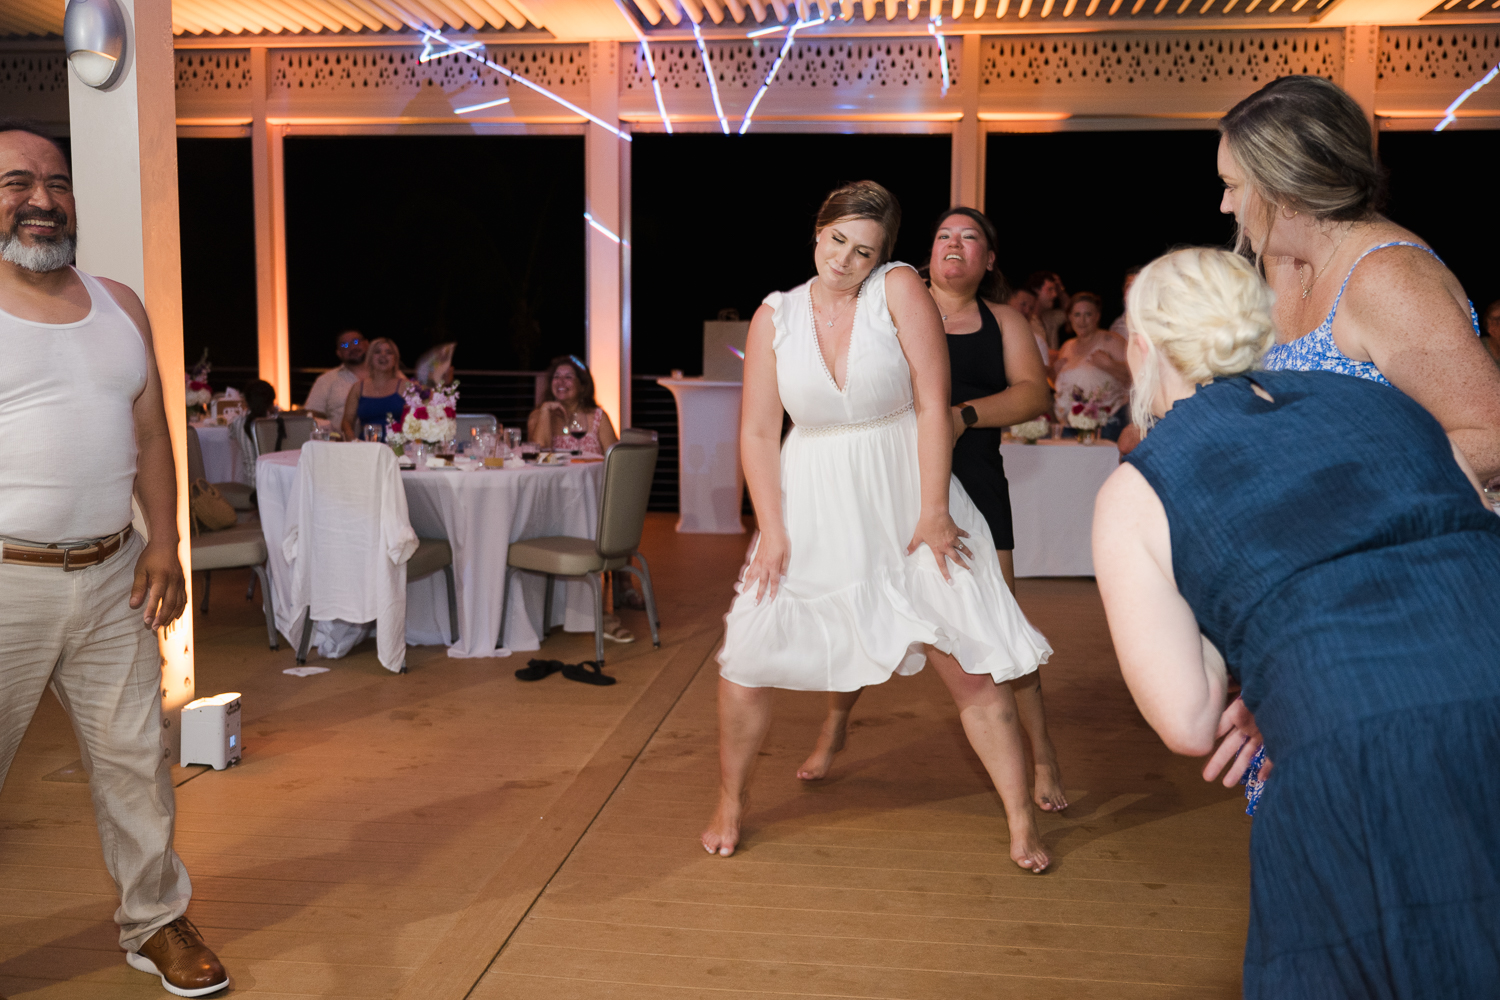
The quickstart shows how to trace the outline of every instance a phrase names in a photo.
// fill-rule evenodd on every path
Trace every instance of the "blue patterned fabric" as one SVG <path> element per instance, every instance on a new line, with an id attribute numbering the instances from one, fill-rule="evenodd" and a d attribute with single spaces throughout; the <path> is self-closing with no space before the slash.
<path id="1" fill-rule="evenodd" d="M 1404 394 L 1327 372 L 1260 372 L 1215 382 L 1178 403 L 1126 459 L 1148 479 L 1168 514 L 1175 580 L 1204 634 L 1222 651 L 1259 726 L 1275 769 L 1258 802 L 1251 843 L 1251 910 L 1242 989 L 1249 1000 L 1433 1000 L 1500 996 L 1500 724 L 1500 617 L 1492 608 L 1500 559 L 1500 519 L 1484 507 L 1453 459 L 1447 437 L 1434 419 Z M 1274 397 L 1271 403 L 1254 395 L 1251 379 Z"/>
<path id="2" fill-rule="evenodd" d="M 1415 247 L 1431 254 L 1441 262 L 1430 248 L 1410 241 L 1394 241 L 1370 248 L 1357 258 L 1343 282 L 1328 315 L 1315 330 L 1289 343 L 1274 345 L 1263 358 L 1262 367 L 1266 370 L 1325 371 L 1355 376 L 1390 387 L 1389 382 L 1373 362 L 1353 360 L 1342 354 L 1334 340 L 1332 326 L 1340 301 L 1354 270 L 1365 257 L 1378 250 L 1395 246 Z M 1477 311 L 1470 302 L 1471 319 L 1476 335 L 1481 334 Z"/>

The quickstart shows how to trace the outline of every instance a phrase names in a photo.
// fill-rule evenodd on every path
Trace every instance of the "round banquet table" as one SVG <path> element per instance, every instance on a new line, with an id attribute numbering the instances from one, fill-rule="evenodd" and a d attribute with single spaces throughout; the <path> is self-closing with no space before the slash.
<path id="1" fill-rule="evenodd" d="M 1099 488 L 1120 463 L 1119 448 L 1112 442 L 1101 440 L 1086 446 L 1074 440 L 1044 441 L 1031 445 L 1007 441 L 1000 446 L 1009 487 L 1015 538 L 1014 561 L 1016 577 L 1093 576 L 1091 543 L 1094 502 Z"/>
<path id="2" fill-rule="evenodd" d="M 447 650 L 454 657 L 507 656 L 511 650 L 536 650 L 540 644 L 545 579 L 538 574 L 518 573 L 513 576 L 508 606 L 505 649 L 497 648 L 504 576 L 509 543 L 528 538 L 562 535 L 593 538 L 596 534 L 603 475 L 603 462 L 515 469 L 401 471 L 412 528 L 420 538 L 446 538 L 452 547 L 458 609 L 459 641 Z M 262 455 L 257 464 L 258 505 L 267 543 L 276 624 L 287 635 L 304 609 L 289 607 L 281 582 L 292 578 L 281 546 L 286 534 L 286 511 L 295 490 L 299 450 Z M 447 590 L 442 572 L 408 584 L 406 641 L 414 646 L 448 643 Z M 594 627 L 592 592 L 584 581 L 554 581 L 552 624 L 569 631 L 592 632 Z"/>

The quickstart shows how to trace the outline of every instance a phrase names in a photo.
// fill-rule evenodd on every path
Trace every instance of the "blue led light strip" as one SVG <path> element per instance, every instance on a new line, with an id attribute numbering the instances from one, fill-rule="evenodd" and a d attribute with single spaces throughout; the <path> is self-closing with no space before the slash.
<path id="1" fill-rule="evenodd" d="M 483 54 L 484 46 L 482 42 L 469 42 L 453 43 L 441 33 L 425 27 L 419 27 L 420 32 L 428 38 L 419 61 L 424 63 L 451 54 L 463 54 L 479 62 L 513 81 L 521 84 L 605 129 L 625 141 L 632 141 L 631 136 L 550 90 L 496 63 Z M 433 52 L 431 44 L 434 40 L 447 48 L 440 52 Z"/>
<path id="2" fill-rule="evenodd" d="M 622 16 L 637 36 L 646 63 L 659 113 L 666 132 L 672 134 L 673 130 L 670 118 L 665 109 L 661 87 L 657 77 L 653 58 L 648 39 L 638 24 L 634 14 L 626 8 L 623 0 L 614 0 Z"/>
<path id="3" fill-rule="evenodd" d="M 757 92 L 746 112 L 737 133 L 743 135 L 748 131 L 754 113 L 767 89 L 776 76 L 780 67 L 793 43 L 795 33 L 806 24 L 800 19 L 788 27 L 786 39 L 765 80 Z M 821 18 L 815 23 L 823 23 Z"/>
<path id="4" fill-rule="evenodd" d="M 690 22 L 702 60 L 709 85 L 715 110 L 724 135 L 730 134 L 728 122 L 723 110 L 713 71 L 699 23 L 689 18 Z"/>
<path id="5" fill-rule="evenodd" d="M 942 24 L 942 18 L 940 14 L 931 18 L 928 25 L 928 31 L 935 37 L 940 50 L 942 78 L 941 96 L 946 97 L 950 87 L 950 69 L 945 37 L 939 30 Z"/>
<path id="6" fill-rule="evenodd" d="M 455 114 L 462 114 L 506 104 L 510 102 L 510 98 L 506 97 L 501 99 L 453 109 Z"/>
<path id="7" fill-rule="evenodd" d="M 1446 110 L 1445 116 L 1435 128 L 1435 132 L 1442 131 L 1450 124 L 1456 120 L 1455 112 L 1469 97 L 1494 79 L 1500 71 L 1500 62 L 1483 77 L 1463 92 Z"/>
<path id="8" fill-rule="evenodd" d="M 617 235 L 594 218 L 590 213 L 586 211 L 584 217 L 588 224 L 615 243 L 625 247 L 630 247 L 628 241 L 623 240 Z"/>

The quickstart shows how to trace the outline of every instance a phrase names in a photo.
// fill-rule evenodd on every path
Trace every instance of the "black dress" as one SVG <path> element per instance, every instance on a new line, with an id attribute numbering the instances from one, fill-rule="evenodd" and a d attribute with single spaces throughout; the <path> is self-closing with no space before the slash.
<path id="1" fill-rule="evenodd" d="M 1000 451 L 1002 429 L 971 427 L 956 442 L 952 459 L 952 471 L 987 522 L 998 550 L 1012 550 L 1014 546 L 1010 499 Z M 951 370 L 952 405 L 996 394 L 1008 388 L 1004 359 L 1002 331 L 992 311 L 982 300 L 978 300 L 981 326 L 976 333 L 947 336 Z"/>

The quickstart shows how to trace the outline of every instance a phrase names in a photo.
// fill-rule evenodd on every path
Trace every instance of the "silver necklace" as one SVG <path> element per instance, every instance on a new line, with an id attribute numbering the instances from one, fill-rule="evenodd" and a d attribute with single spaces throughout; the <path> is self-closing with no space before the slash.
<path id="1" fill-rule="evenodd" d="M 855 298 L 845 302 L 833 319 L 826 320 L 826 326 L 832 328 L 838 320 L 842 318 L 843 312 L 848 309 L 850 302 L 857 301 L 858 293 Z M 810 288 L 809 293 L 812 300 L 814 311 L 822 316 L 822 312 L 817 305 L 815 297 L 812 297 Z"/>

